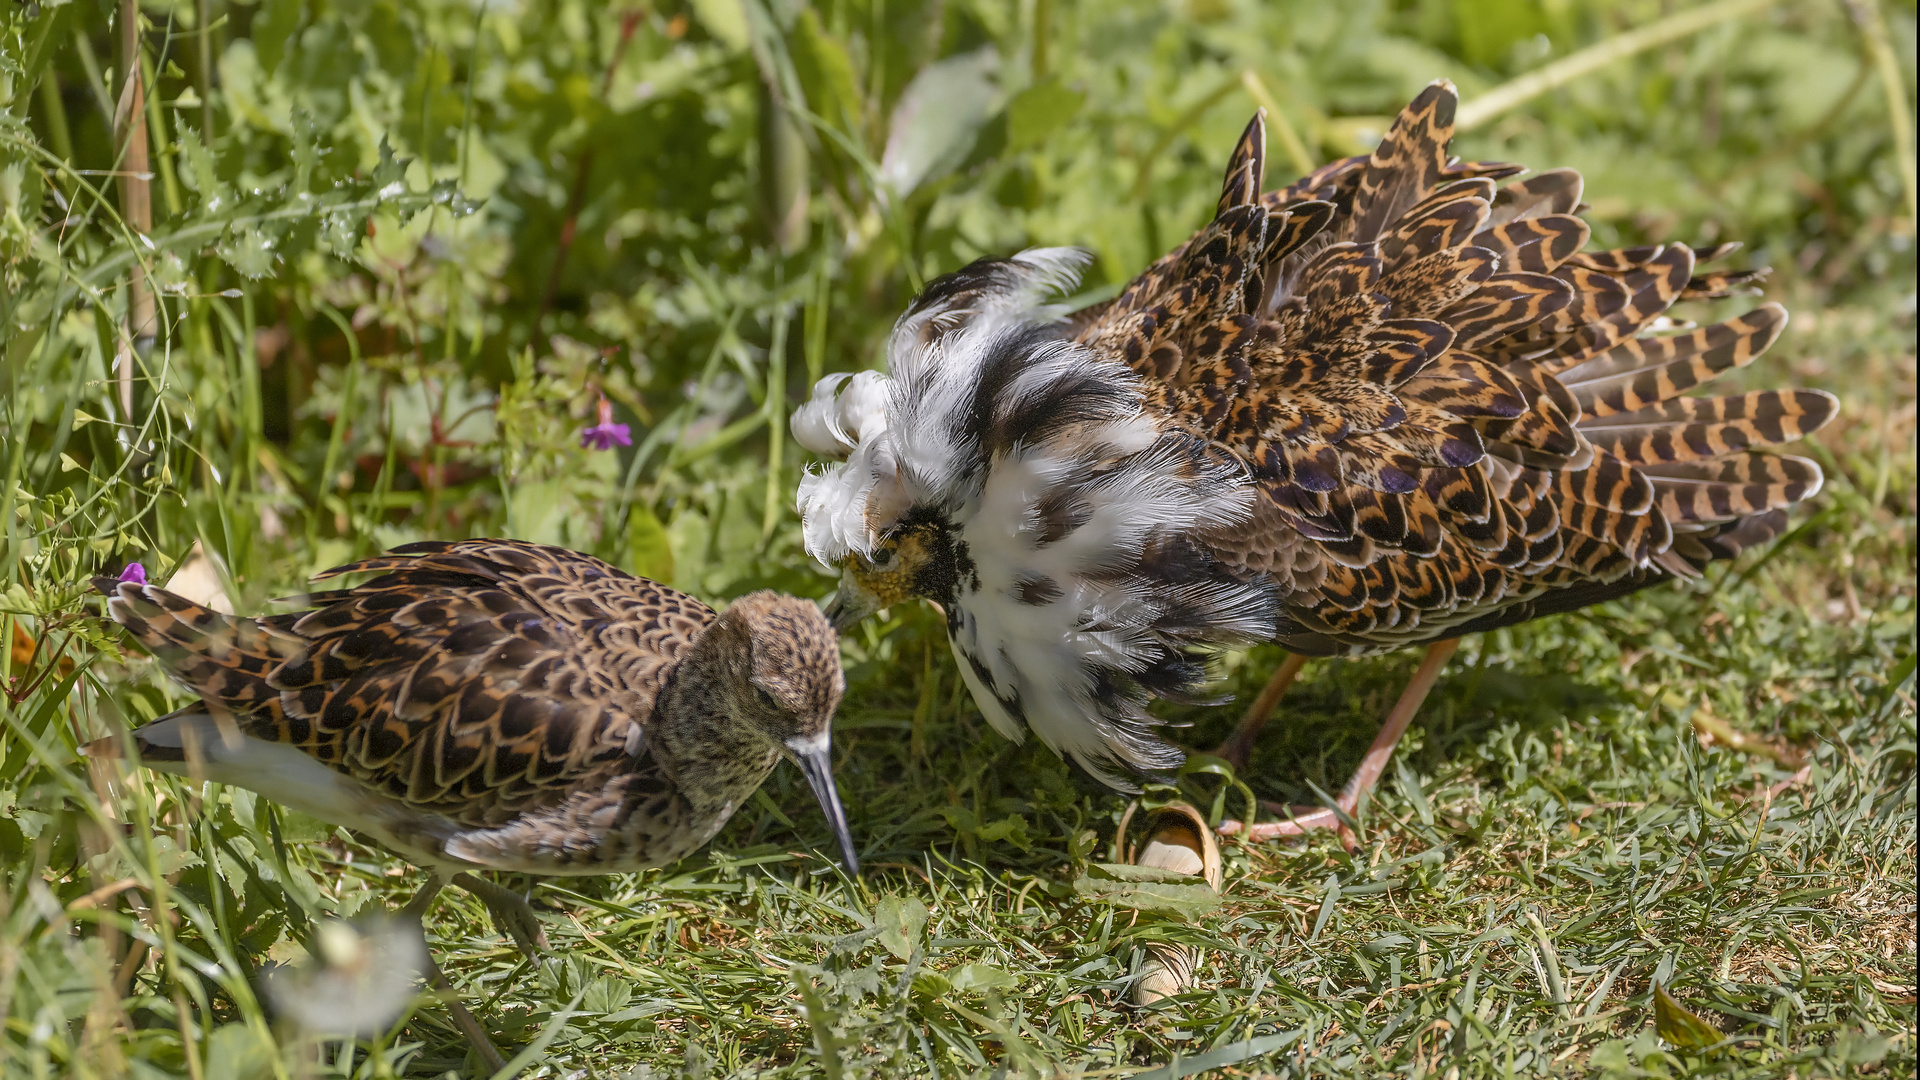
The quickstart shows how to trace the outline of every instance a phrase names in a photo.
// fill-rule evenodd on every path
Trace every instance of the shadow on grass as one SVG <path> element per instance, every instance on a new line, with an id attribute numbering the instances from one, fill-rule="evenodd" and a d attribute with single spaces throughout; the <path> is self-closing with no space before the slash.
<path id="1" fill-rule="evenodd" d="M 1309 805 L 1319 802 L 1308 782 L 1335 793 L 1357 768 L 1420 658 L 1417 650 L 1359 660 L 1312 660 L 1281 702 L 1257 746 L 1242 779 L 1262 798 Z M 1620 708 L 1629 703 L 1617 690 L 1563 671 L 1517 669 L 1501 663 L 1481 664 L 1476 658 L 1451 665 L 1417 713 L 1401 746 L 1415 748 L 1410 763 L 1426 774 L 1442 771 L 1461 749 L 1481 744 L 1492 731 L 1511 724 L 1520 735 L 1548 732 L 1558 723 Z M 1239 669 L 1234 702 L 1205 709 L 1184 710 L 1177 720 L 1192 724 L 1178 734 L 1184 745 L 1202 749 L 1220 744 L 1240 720 L 1244 707 L 1279 663 L 1279 650 L 1261 648 Z"/>

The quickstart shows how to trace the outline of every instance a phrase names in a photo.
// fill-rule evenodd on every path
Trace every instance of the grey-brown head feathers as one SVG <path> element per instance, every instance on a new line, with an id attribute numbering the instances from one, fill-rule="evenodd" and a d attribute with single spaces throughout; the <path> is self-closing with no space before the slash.
<path id="1" fill-rule="evenodd" d="M 777 741 L 824 732 L 840 702 L 845 687 L 836 634 L 815 603 L 766 590 L 739 598 L 723 612 L 710 633 L 722 635 L 732 656 L 726 666 L 739 680 L 727 689 L 729 703 L 739 715 L 754 716 Z"/>

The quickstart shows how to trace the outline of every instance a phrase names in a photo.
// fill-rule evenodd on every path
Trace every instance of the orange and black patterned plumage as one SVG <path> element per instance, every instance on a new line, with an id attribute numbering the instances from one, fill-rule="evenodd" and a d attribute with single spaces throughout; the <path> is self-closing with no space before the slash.
<path id="1" fill-rule="evenodd" d="M 1225 566 L 1256 574 L 1285 560 L 1278 639 L 1298 652 L 1356 653 L 1483 630 L 1685 575 L 1779 530 L 1779 511 L 1818 489 L 1821 473 L 1811 461 L 1756 451 L 1800 438 L 1832 417 L 1836 400 L 1820 391 L 1762 391 L 1715 398 L 1681 396 L 1721 373 L 1752 362 L 1777 338 L 1787 315 L 1771 303 L 1708 328 L 1649 334 L 1675 301 L 1725 296 L 1759 273 L 1697 273 L 1698 263 L 1731 250 L 1699 251 L 1677 244 L 1587 253 L 1578 174 L 1563 170 L 1500 184 L 1519 167 L 1449 159 L 1454 93 L 1438 83 L 1409 106 L 1374 153 L 1327 166 L 1280 192 L 1257 196 L 1263 129 L 1256 118 L 1236 150 L 1214 222 L 1079 326 L 1078 341 L 1121 354 L 1147 387 L 1147 407 L 1239 463 L 1255 488 L 1255 523 L 1226 530 L 1213 545 Z"/>
<path id="2" fill-rule="evenodd" d="M 1700 396 L 1697 387 L 1760 356 L 1782 331 L 1787 313 L 1772 303 L 1700 329 L 1671 322 L 1672 304 L 1743 292 L 1761 273 L 1701 269 L 1731 251 L 1672 244 L 1588 252 L 1579 174 L 1450 158 L 1455 91 L 1442 81 L 1419 95 L 1372 153 L 1328 165 L 1282 190 L 1263 194 L 1264 128 L 1257 117 L 1235 148 L 1213 220 L 1106 303 L 1068 315 L 1040 304 L 1076 267 L 1072 253 L 1041 251 L 979 263 L 933 283 L 902 319 L 889 349 L 889 376 L 824 383 L 793 424 L 800 442 L 844 463 L 808 480 L 800 492 L 810 551 L 842 569 L 841 621 L 915 594 L 944 604 L 963 673 L 995 726 L 1016 738 L 1028 728 L 1103 776 L 1167 768 L 1179 755 L 1150 735 L 1144 700 L 1198 689 L 1188 646 L 1272 639 L 1303 655 L 1355 655 L 1447 639 L 1605 600 L 1701 569 L 1780 532 L 1786 508 L 1818 490 L 1821 471 L 1809 460 L 1765 452 L 1819 428 L 1837 409 L 1832 395 L 1801 389 Z M 1117 619 L 1115 594 L 1145 599 Z M 1058 649 L 1036 640 L 1036 623 L 1057 632 Z M 1130 504 L 1142 525 L 1115 527 Z"/>
<path id="3" fill-rule="evenodd" d="M 770 593 L 751 594 L 718 614 L 692 597 L 566 549 L 502 540 L 418 543 L 320 575 L 376 574 L 362 585 L 302 596 L 312 610 L 247 620 L 214 612 L 155 586 L 99 579 L 113 618 L 201 701 L 132 733 L 143 762 L 156 768 L 238 784 L 338 824 L 360 829 L 415 861 L 447 873 L 486 867 L 559 875 L 611 873 L 671 862 L 705 844 L 784 756 L 801 764 L 844 842 L 844 821 L 826 768 L 829 724 L 844 687 L 833 633 L 814 603 Z M 88 750 L 111 753 L 119 741 L 108 738 Z"/>

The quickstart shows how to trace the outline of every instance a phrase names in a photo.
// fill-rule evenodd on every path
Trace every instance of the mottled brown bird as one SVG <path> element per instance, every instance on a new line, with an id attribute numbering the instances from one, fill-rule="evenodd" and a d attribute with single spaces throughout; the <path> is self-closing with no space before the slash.
<path id="1" fill-rule="evenodd" d="M 1700 269 L 1732 250 L 1675 243 L 1588 252 L 1579 174 L 1450 158 L 1456 93 L 1439 81 L 1404 110 L 1374 152 L 1327 165 L 1281 191 L 1261 194 L 1265 135 L 1257 116 L 1235 148 L 1213 221 L 1106 303 L 1070 314 L 1042 302 L 1071 288 L 1084 256 L 1057 248 L 976 263 L 932 283 L 895 326 L 886 373 L 827 379 L 793 421 L 797 440 L 842 464 L 806 478 L 799 494 L 810 553 L 844 571 L 832 614 L 840 626 L 913 595 L 942 604 L 961 671 L 988 720 L 1016 740 L 1029 731 L 1115 785 L 1178 765 L 1182 753 L 1159 738 L 1146 701 L 1192 695 L 1203 679 L 1191 647 L 1276 640 L 1295 654 L 1224 750 L 1243 764 L 1254 733 L 1303 656 L 1364 655 L 1423 643 L 1429 656 L 1340 803 L 1351 814 L 1460 636 L 1586 606 L 1702 570 L 1782 531 L 1786 508 L 1819 489 L 1821 470 L 1805 459 L 1761 451 L 1813 432 L 1836 413 L 1835 398 L 1815 390 L 1772 390 L 1695 397 L 1694 388 L 1755 359 L 1780 335 L 1787 313 L 1773 303 L 1698 329 L 1665 315 L 1673 303 L 1741 292 L 1761 274 Z M 1305 822 L 1269 823 L 1269 835 L 1336 820 L 1329 810 Z"/>
<path id="2" fill-rule="evenodd" d="M 835 633 L 814 603 L 766 591 L 742 597 L 718 614 L 693 598 L 576 552 L 514 540 L 415 543 L 320 575 L 378 574 L 359 586 L 304 596 L 313 610 L 251 619 L 223 615 L 152 585 L 100 578 L 113 618 L 200 700 L 131 733 L 142 763 L 162 771 L 246 787 L 284 805 L 366 834 L 436 875 L 415 908 L 449 879 L 477 893 L 525 948 L 539 940 L 539 926 L 523 899 L 468 872 L 492 868 L 543 875 L 596 875 L 664 865 L 691 854 L 711 838 L 784 757 L 801 767 L 829 820 L 850 872 L 858 863 L 830 770 L 829 724 L 845 689 Z M 88 744 L 90 755 L 119 753 L 119 738 Z"/>

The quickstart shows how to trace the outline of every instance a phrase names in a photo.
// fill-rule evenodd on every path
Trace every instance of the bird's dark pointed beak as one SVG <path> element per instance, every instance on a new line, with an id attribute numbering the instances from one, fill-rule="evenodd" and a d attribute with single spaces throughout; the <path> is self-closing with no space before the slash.
<path id="1" fill-rule="evenodd" d="M 823 614 L 837 633 L 842 632 L 851 624 L 851 620 L 846 619 L 846 606 L 842 601 L 842 593 L 837 591 L 834 597 L 823 607 Z"/>
<path id="2" fill-rule="evenodd" d="M 812 789 L 840 846 L 844 865 L 849 875 L 857 877 L 859 873 L 859 859 L 854 846 L 848 822 L 838 795 L 831 768 L 831 748 L 824 736 L 807 739 L 793 739 L 787 745 Z"/>
<path id="3" fill-rule="evenodd" d="M 836 632 L 843 634 L 880 608 L 879 598 L 860 585 L 850 571 L 843 573 L 839 587 L 833 598 L 823 609 L 823 613 Z"/>

